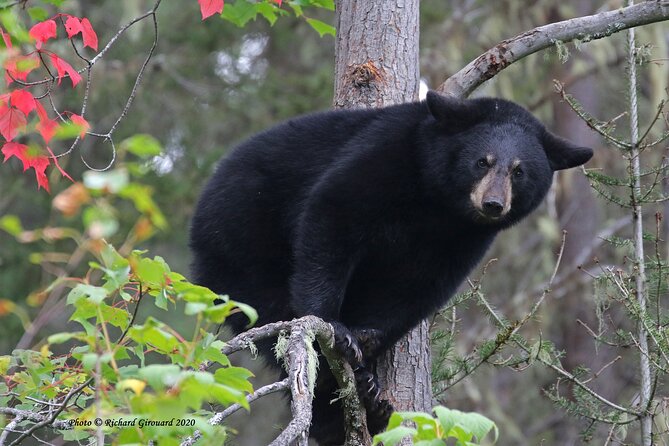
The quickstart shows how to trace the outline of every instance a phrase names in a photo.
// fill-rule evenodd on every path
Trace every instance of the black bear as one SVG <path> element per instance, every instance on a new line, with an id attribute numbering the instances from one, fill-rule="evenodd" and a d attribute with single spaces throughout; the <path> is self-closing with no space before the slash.
<path id="1" fill-rule="evenodd" d="M 551 133 L 523 107 L 509 101 L 492 98 L 460 100 L 429 92 L 426 101 L 375 109 L 330 111 L 297 117 L 258 134 L 236 147 L 220 164 L 199 198 L 191 229 L 194 281 L 256 308 L 260 316 L 257 325 L 313 314 L 333 324 L 337 346 L 358 370 L 360 388 L 370 415 L 370 430 L 380 430 L 390 407 L 377 399 L 378 391 L 366 365 L 422 320 L 442 307 L 484 254 L 499 231 L 519 221 L 539 205 L 549 189 L 554 171 L 578 166 L 590 160 L 593 150 L 573 144 Z M 343 443 L 343 419 L 338 406 L 330 403 L 336 386 L 326 366 L 322 368 L 316 389 L 311 435 L 321 444 Z M 244 320 L 231 321 L 237 332 L 243 330 Z"/>

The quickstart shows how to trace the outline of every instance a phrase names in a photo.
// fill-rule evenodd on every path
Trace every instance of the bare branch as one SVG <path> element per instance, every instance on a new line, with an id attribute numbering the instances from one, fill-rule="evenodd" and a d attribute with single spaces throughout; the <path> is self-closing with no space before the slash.
<path id="1" fill-rule="evenodd" d="M 54 426 L 57 417 L 67 406 L 71 398 L 79 393 L 93 381 L 93 378 L 90 378 L 75 388 L 72 388 L 58 408 L 52 412 L 47 416 L 43 417 L 43 419 L 24 432 L 15 440 L 9 446 L 14 446 L 19 444 L 27 437 L 32 435 L 37 430 L 45 426 Z M 27 416 L 23 418 L 28 418 Z"/>
<path id="2" fill-rule="evenodd" d="M 538 27 L 512 38 L 501 42 L 478 57 L 439 86 L 437 91 L 459 97 L 466 97 L 485 81 L 493 77 L 513 63 L 527 56 L 552 46 L 557 42 L 567 42 L 575 40 L 588 41 L 603 38 L 623 30 L 669 19 L 669 1 L 665 0 L 644 1 L 636 5 L 583 17 L 575 18 Z"/>
<path id="3" fill-rule="evenodd" d="M 308 429 L 311 418 L 311 390 L 305 395 L 305 388 L 309 388 L 311 383 L 303 381 L 309 365 L 308 347 L 305 342 L 311 343 L 316 340 L 342 392 L 342 405 L 346 422 L 346 444 L 369 444 L 369 436 L 366 424 L 366 416 L 355 390 L 355 378 L 351 368 L 333 348 L 334 334 L 331 325 L 314 316 L 307 316 L 290 321 L 282 321 L 255 327 L 243 332 L 226 342 L 222 352 L 227 355 L 253 346 L 256 342 L 276 336 L 283 332 L 289 333 L 288 362 L 290 369 L 289 384 L 292 394 L 294 419 L 282 433 L 272 444 L 287 444 L 295 440 L 301 441 L 300 435 Z M 186 445 L 190 446 L 196 442 L 199 436 Z M 232 409 L 228 408 L 223 414 Z"/>
<path id="4" fill-rule="evenodd" d="M 272 383 L 262 387 L 246 397 L 246 400 L 250 403 L 260 398 L 269 394 L 284 390 L 289 388 L 289 379 L 285 378 L 284 380 Z M 242 408 L 242 406 L 238 404 L 234 404 L 223 411 L 217 413 L 207 421 L 211 424 L 216 425 L 221 424 L 226 418 Z M 196 430 L 192 436 L 188 437 L 181 442 L 181 446 L 193 446 L 202 436 L 200 431 Z"/>
<path id="5" fill-rule="evenodd" d="M 11 408 L 9 407 L 0 407 L 0 414 L 8 415 L 23 419 L 35 422 L 39 422 L 43 421 L 48 418 L 48 415 L 28 410 Z M 69 422 L 64 420 L 54 420 L 50 425 L 52 428 L 60 430 L 68 430 L 72 428 Z"/>
<path id="6" fill-rule="evenodd" d="M 8 423 L 6 425 L 0 435 L 0 446 L 4 446 L 8 437 L 11 432 L 14 432 L 19 423 L 23 422 L 23 418 L 20 416 L 18 416 Z"/>

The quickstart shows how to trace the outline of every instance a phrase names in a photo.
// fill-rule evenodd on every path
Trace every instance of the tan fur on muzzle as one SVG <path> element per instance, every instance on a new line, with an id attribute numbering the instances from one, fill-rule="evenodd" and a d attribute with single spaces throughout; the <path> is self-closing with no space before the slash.
<path id="1" fill-rule="evenodd" d="M 479 211 L 483 213 L 483 203 L 490 198 L 494 198 L 503 202 L 503 209 L 500 217 L 505 215 L 510 211 L 512 198 L 512 191 L 511 172 L 504 174 L 498 171 L 498 169 L 490 169 L 486 174 L 474 187 L 470 195 L 470 199 L 474 207 Z"/>

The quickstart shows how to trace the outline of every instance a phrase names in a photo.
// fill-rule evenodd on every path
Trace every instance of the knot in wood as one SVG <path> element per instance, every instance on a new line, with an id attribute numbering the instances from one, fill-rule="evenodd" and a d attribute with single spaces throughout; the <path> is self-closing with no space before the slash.
<path id="1" fill-rule="evenodd" d="M 381 73 L 371 60 L 360 65 L 354 66 L 350 74 L 351 81 L 356 88 L 369 87 L 372 83 L 381 81 Z"/>

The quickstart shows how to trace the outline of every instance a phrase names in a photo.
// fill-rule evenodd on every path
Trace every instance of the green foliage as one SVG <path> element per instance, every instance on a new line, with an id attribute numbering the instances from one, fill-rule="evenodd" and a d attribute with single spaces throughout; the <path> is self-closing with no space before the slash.
<path id="1" fill-rule="evenodd" d="M 256 20 L 258 16 L 262 16 L 270 25 L 274 25 L 278 18 L 289 14 L 289 10 L 279 6 L 276 1 L 270 0 L 255 1 L 253 0 L 237 0 L 233 2 L 229 1 L 225 4 L 221 17 L 239 27 L 245 27 L 251 20 Z M 317 19 L 306 16 L 304 10 L 305 8 L 310 7 L 324 9 L 330 11 L 334 11 L 334 0 L 287 0 L 282 3 L 289 6 L 295 16 L 303 18 L 322 37 L 325 35 L 335 35 L 335 27 Z"/>
<path id="2" fill-rule="evenodd" d="M 334 27 L 317 19 L 307 18 L 306 21 L 311 25 L 313 29 L 317 31 L 322 38 L 325 35 L 330 35 L 334 37 L 336 32 Z"/>
<path id="3" fill-rule="evenodd" d="M 455 446 L 472 446 L 480 444 L 492 431 L 493 436 L 492 443 L 496 442 L 498 437 L 498 429 L 495 423 L 482 415 L 475 413 L 467 413 L 446 408 L 442 406 L 436 406 L 433 410 L 435 417 L 423 412 L 396 412 L 391 416 L 386 432 L 374 436 L 373 445 L 382 443 L 386 446 L 393 446 L 399 443 L 405 437 L 410 436 L 415 446 L 435 446 L 446 445 L 450 439 L 455 440 Z M 412 428 L 402 424 L 409 421 L 414 426 Z"/>
<path id="4" fill-rule="evenodd" d="M 131 158 L 104 172 L 86 171 L 82 183 L 75 183 L 54 197 L 53 206 L 60 215 L 44 228 L 26 229 L 18 216 L 6 215 L 0 219 L 0 228 L 19 242 L 36 244 L 36 250 L 31 259 L 58 272 L 63 264 L 69 273 L 61 273 L 27 299 L 36 306 L 61 300 L 70 319 L 63 331 L 47 334 L 35 349 L 17 349 L 10 355 L 0 357 L 0 370 L 6 378 L 0 389 L 0 406 L 31 409 L 38 400 L 65 407 L 56 419 L 72 423 L 72 430 L 61 431 L 64 441 L 85 441 L 96 434 L 95 419 L 102 419 L 104 433 L 117 444 L 146 444 L 150 439 L 163 444 L 177 444 L 197 429 L 203 434 L 203 444 L 220 444 L 226 428 L 210 425 L 207 420 L 213 415 L 211 403 L 224 407 L 237 404 L 249 410 L 246 396 L 253 391 L 248 370 L 233 366 L 221 351 L 224 345 L 213 333 L 232 314 L 243 313 L 252 324 L 258 319 L 255 310 L 188 281 L 183 275 L 173 271 L 164 259 L 133 248 L 136 244 L 167 228 L 167 220 L 153 198 L 153 189 L 143 183 L 145 164 L 162 151 L 160 143 L 151 136 L 140 134 L 127 139 L 119 145 L 119 159 Z M 0 298 L 1 315 L 15 314 L 27 328 L 31 324 L 22 305 Z M 162 317 L 184 324 L 186 329 L 172 326 Z M 129 233 L 124 233 L 127 221 L 133 222 Z M 117 240 L 119 249 L 105 239 Z"/>
<path id="5" fill-rule="evenodd" d="M 85 422 L 100 417 L 103 421 L 126 420 L 115 425 L 105 425 L 104 431 L 122 443 L 147 442 L 149 438 L 170 445 L 199 428 L 206 438 L 213 439 L 224 435 L 224 428 L 207 425 L 207 420 L 212 414 L 207 403 L 216 403 L 225 407 L 235 403 L 249 409 L 245 396 L 253 391 L 248 370 L 232 366 L 221 350 L 224 344 L 211 334 L 228 315 L 242 311 L 255 318 L 255 311 L 239 308 L 236 303 L 205 288 L 188 282 L 182 275 L 172 271 L 161 257 L 148 258 L 141 250 L 122 257 L 109 243 L 101 242 L 88 272 L 83 278 L 69 278 L 62 283 L 71 287 L 65 302 L 74 309 L 69 319 L 73 324 L 70 330 L 50 335 L 39 351 L 15 350 L 11 356 L 3 357 L 0 366 L 5 372 L 7 387 L 0 394 L 0 399 L 14 407 L 26 407 L 36 400 L 61 401 L 74 388 L 81 387 L 77 405 L 67 405 L 58 419 L 83 421 L 82 426 L 76 425 L 79 440 L 93 434 L 95 427 L 86 426 Z M 163 310 L 183 311 L 183 317 L 194 317 L 196 329 L 189 338 L 153 316 L 148 316 L 141 324 L 136 321 L 138 306 L 145 301 Z M 93 383 L 104 390 L 94 398 Z M 67 347 L 67 354 L 54 354 L 51 350 L 62 350 Z"/>

